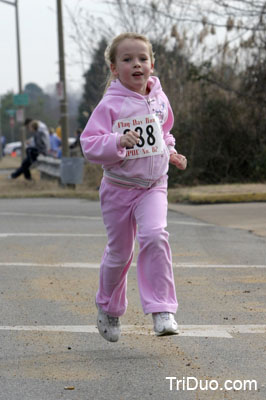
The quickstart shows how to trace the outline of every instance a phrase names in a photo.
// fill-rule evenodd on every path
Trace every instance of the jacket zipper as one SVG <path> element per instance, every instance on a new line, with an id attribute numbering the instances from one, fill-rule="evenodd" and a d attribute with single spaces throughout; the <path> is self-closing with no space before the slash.
<path id="1" fill-rule="evenodd" d="M 150 158 L 150 163 L 149 174 L 149 176 L 150 174 L 149 179 L 152 179 L 153 173 L 153 157 L 148 157 Z M 149 113 L 153 113 L 151 111 L 150 105 L 153 100 L 154 99 L 148 99 L 150 98 L 146 99 L 147 101 Z"/>

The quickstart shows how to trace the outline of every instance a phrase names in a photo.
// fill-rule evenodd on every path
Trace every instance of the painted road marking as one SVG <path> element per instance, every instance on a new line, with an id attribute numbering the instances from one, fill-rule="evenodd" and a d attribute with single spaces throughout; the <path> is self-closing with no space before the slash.
<path id="1" fill-rule="evenodd" d="M 37 267 L 58 268 L 78 268 L 97 269 L 100 267 L 100 263 L 85 263 L 79 262 L 75 263 L 71 262 L 53 263 L 36 263 L 20 262 L 14 261 L 12 262 L 0 262 L 0 267 L 10 267 L 14 266 L 23 267 L 34 267 L 39 268 Z M 256 268 L 261 269 L 265 269 L 266 265 L 240 265 L 234 264 L 236 265 L 222 264 L 206 264 L 200 263 L 196 264 L 188 263 L 173 263 L 173 268 L 200 268 L 205 269 L 203 268 L 235 269 Z M 136 267 L 136 263 L 131 263 L 132 267 Z"/>
<path id="2" fill-rule="evenodd" d="M 205 337 L 228 338 L 233 338 L 232 335 L 241 334 L 266 334 L 266 325 L 258 325 L 253 325 L 182 325 L 178 327 L 180 332 L 178 336 L 193 337 Z M 77 333 L 98 333 L 98 328 L 94 325 L 56 325 L 24 326 L 18 325 L 20 326 L 0 326 L 0 331 L 20 331 L 43 332 L 54 332 Z M 122 325 L 122 333 L 127 334 L 154 335 L 153 326 L 151 325 L 138 326 L 132 325 Z"/>
<path id="3" fill-rule="evenodd" d="M 0 216 L 4 216 L 25 217 L 33 217 L 42 218 L 63 219 L 67 220 L 71 219 L 86 220 L 93 220 L 102 221 L 102 217 L 100 215 L 99 217 L 93 216 L 83 216 L 79 215 L 75 216 L 63 215 L 56 214 L 58 215 L 49 214 L 33 213 L 11 212 L 0 212 Z M 169 220 L 167 225 L 172 224 L 180 225 L 195 226 L 214 226 L 213 224 L 201 222 L 186 221 L 180 220 L 177 221 Z"/>
<path id="4" fill-rule="evenodd" d="M 5 216 L 14 216 L 18 217 L 20 216 L 25 217 L 23 216 L 30 217 L 50 218 L 55 219 L 55 218 L 60 219 L 67 219 L 65 220 L 72 219 L 77 219 L 96 220 L 102 220 L 102 218 L 100 215 L 99 217 L 93 216 L 76 216 L 53 214 L 30 213 L 15 212 L 0 212 L 0 215 Z"/>
<path id="5" fill-rule="evenodd" d="M 19 233 L 15 232 L 17 233 L 0 233 L 0 238 L 15 237 L 106 237 L 106 233 L 98 233 L 100 234 L 94 233 L 90 233 L 92 234 L 86 233 L 52 233 L 54 232 L 48 233 L 22 233 L 24 232 Z"/>
<path id="6" fill-rule="evenodd" d="M 9 262 L 3 263 L 5 262 L 0 262 L 0 267 L 10 267 L 14 266 L 23 267 L 35 267 L 60 268 L 81 268 L 94 269 L 98 269 L 100 265 L 99 263 L 52 263 L 54 264 L 46 263 L 34 263 L 14 262 Z"/>
<path id="7" fill-rule="evenodd" d="M 196 226 L 215 226 L 215 225 L 208 223 L 200 222 L 184 221 L 168 221 L 168 225 L 171 224 L 181 225 Z"/>
<path id="8" fill-rule="evenodd" d="M 216 264 L 198 263 L 173 263 L 173 267 L 178 268 L 223 268 L 227 269 L 238 268 L 244 269 L 242 268 L 266 268 L 266 264 L 264 265 L 259 265 L 235 264 Z"/>

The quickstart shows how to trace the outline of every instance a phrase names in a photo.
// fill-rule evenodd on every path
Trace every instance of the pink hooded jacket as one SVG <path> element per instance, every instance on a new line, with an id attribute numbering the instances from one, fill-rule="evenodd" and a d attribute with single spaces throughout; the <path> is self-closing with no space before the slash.
<path id="1" fill-rule="evenodd" d="M 85 158 L 91 162 L 102 164 L 104 171 L 104 177 L 108 180 L 120 185 L 128 187 L 141 187 L 148 188 L 161 178 L 166 177 L 169 166 L 169 155 L 177 152 L 174 148 L 175 144 L 175 138 L 169 132 L 173 125 L 173 114 L 168 99 L 162 89 L 159 79 L 153 76 L 149 78 L 148 84 L 150 91 L 148 95 L 144 96 L 130 90 L 123 86 L 118 79 L 112 82 L 110 86 L 100 102 L 93 112 L 80 138 L 81 145 Z M 161 127 L 161 133 L 163 137 L 163 153 L 156 155 L 134 159 L 126 159 L 126 149 L 120 146 L 120 139 L 123 133 L 113 132 L 113 126 L 115 121 L 128 118 L 149 115 L 151 114 L 156 115 L 159 119 Z"/>

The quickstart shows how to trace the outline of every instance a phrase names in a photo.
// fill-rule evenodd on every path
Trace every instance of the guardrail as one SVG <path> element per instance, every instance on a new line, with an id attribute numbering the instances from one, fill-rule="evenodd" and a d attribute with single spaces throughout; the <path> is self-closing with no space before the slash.
<path id="1" fill-rule="evenodd" d="M 60 178 L 61 161 L 62 160 L 40 154 L 37 159 L 37 163 L 36 165 L 41 174 L 41 178 L 55 178 L 59 180 Z"/>
<path id="2" fill-rule="evenodd" d="M 37 159 L 37 168 L 41 174 L 41 178 L 56 179 L 63 184 L 81 184 L 83 181 L 84 159 L 80 157 L 64 157 L 61 159 L 54 158 L 49 156 L 39 155 Z"/>

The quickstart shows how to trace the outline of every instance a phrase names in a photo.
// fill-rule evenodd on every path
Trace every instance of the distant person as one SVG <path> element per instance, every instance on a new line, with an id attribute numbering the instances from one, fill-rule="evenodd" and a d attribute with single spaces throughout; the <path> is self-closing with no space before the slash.
<path id="1" fill-rule="evenodd" d="M 62 143 L 61 140 L 55 132 L 54 128 L 50 128 L 49 131 L 50 146 L 49 155 L 59 158 L 58 157 L 61 146 Z"/>
<path id="2" fill-rule="evenodd" d="M 50 143 L 49 130 L 46 124 L 43 122 L 39 120 L 34 121 L 39 123 L 38 124 L 39 128 L 38 126 L 39 131 L 43 132 L 43 139 L 46 145 L 47 151 L 48 153 L 50 149 Z M 29 132 L 31 132 L 31 128 L 30 125 L 32 121 L 33 123 L 33 119 L 29 118 L 26 118 L 24 124 L 24 125 Z"/>
<path id="3" fill-rule="evenodd" d="M 59 138 L 62 139 L 62 129 L 60 124 L 60 122 L 56 128 L 56 133 Z"/>
<path id="4" fill-rule="evenodd" d="M 15 179 L 23 173 L 26 180 L 31 180 L 30 168 L 37 158 L 39 154 L 47 155 L 50 147 L 47 143 L 47 136 L 42 128 L 40 128 L 40 124 L 42 126 L 39 121 L 33 121 L 29 122 L 26 120 L 24 125 L 26 125 L 28 130 L 32 135 L 32 137 L 28 142 L 28 146 L 26 149 L 26 158 L 22 162 L 21 166 L 10 175 L 10 179 Z"/>
<path id="5" fill-rule="evenodd" d="M 6 144 L 6 140 L 5 136 L 1 136 L 1 144 L 0 142 L 1 147 L 1 151 L 3 156 L 4 156 L 4 149 Z"/>
<path id="6" fill-rule="evenodd" d="M 76 129 L 75 134 L 76 139 L 75 140 L 69 147 L 71 151 L 71 155 L 83 156 L 81 155 L 83 155 L 80 142 L 80 138 L 82 131 L 82 129 Z"/>

